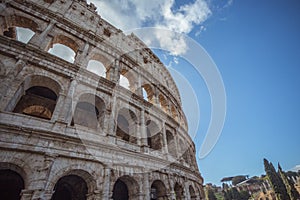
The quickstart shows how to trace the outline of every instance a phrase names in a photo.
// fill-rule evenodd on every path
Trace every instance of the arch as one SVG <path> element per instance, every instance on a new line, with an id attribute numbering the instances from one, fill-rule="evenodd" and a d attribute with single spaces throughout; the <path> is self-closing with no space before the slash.
<path id="1" fill-rule="evenodd" d="M 64 35 L 56 35 L 52 40 L 48 48 L 46 49 L 49 53 L 61 58 L 69 62 L 73 63 L 75 59 L 77 53 L 79 49 L 79 45 L 71 38 Z"/>
<path id="2" fill-rule="evenodd" d="M 117 179 L 117 180 L 114 185 L 112 195 L 113 200 L 127 200 L 136 199 L 137 195 L 139 192 L 138 187 L 139 189 L 138 184 L 136 181 L 136 180 L 129 176 L 125 175 Z"/>
<path id="3" fill-rule="evenodd" d="M 54 188 L 54 192 L 52 196 L 51 200 L 70 200 L 74 199 L 79 200 L 86 200 L 86 197 L 88 193 L 88 187 L 86 181 L 81 177 L 80 176 L 71 174 L 72 175 L 67 175 L 60 178 L 56 184 Z"/>
<path id="4" fill-rule="evenodd" d="M 192 200 L 196 200 L 197 197 L 194 189 L 192 185 L 190 185 L 189 188 L 190 199 Z"/>
<path id="5" fill-rule="evenodd" d="M 154 100 L 154 92 L 152 86 L 149 84 L 144 84 L 142 85 L 143 95 L 144 99 L 148 101 L 153 104 L 155 103 Z"/>
<path id="6" fill-rule="evenodd" d="M 171 108 L 171 112 L 172 116 L 175 121 L 178 121 L 178 113 L 174 105 L 172 105 Z"/>
<path id="7" fill-rule="evenodd" d="M 24 95 L 21 98 L 14 109 L 13 112 L 17 113 L 21 113 L 27 115 L 41 118 L 50 120 L 54 111 L 56 104 L 57 96 L 54 91 L 46 87 L 40 86 L 33 86 L 26 90 Z"/>
<path id="8" fill-rule="evenodd" d="M 16 15 L 6 16 L 6 23 L 4 23 L 4 27 L 1 32 L 2 35 L 15 39 L 24 43 L 28 43 L 28 42 L 38 30 L 39 28 L 38 23 L 37 23 L 31 19 L 28 18 L 23 16 Z M 22 33 L 26 33 L 25 35 Z"/>
<path id="9" fill-rule="evenodd" d="M 156 180 L 151 184 L 151 188 L 150 195 L 151 200 L 163 200 L 167 199 L 166 188 L 164 183 L 160 180 Z"/>
<path id="10" fill-rule="evenodd" d="M 13 200 L 17 200 L 21 199 L 21 192 L 25 187 L 24 180 L 22 176 L 20 174 L 13 170 L 9 169 L 0 169 L 0 197 L 3 199 Z"/>
<path id="11" fill-rule="evenodd" d="M 159 94 L 159 98 L 160 106 L 163 111 L 167 113 L 168 111 L 168 104 L 165 98 L 162 94 Z"/>
<path id="12" fill-rule="evenodd" d="M 106 56 L 102 55 L 102 54 L 91 51 L 93 52 L 89 53 L 91 54 L 90 59 L 91 60 L 95 60 L 101 62 L 106 69 L 107 69 L 113 64 L 114 58 L 112 60 L 112 58 L 110 59 Z"/>
<path id="13" fill-rule="evenodd" d="M 176 182 L 175 187 L 174 185 L 174 189 L 176 200 L 182 200 L 184 197 L 184 192 L 183 188 L 180 184 Z"/>
<path id="14" fill-rule="evenodd" d="M 129 109 L 123 108 L 119 110 L 117 118 L 117 123 L 116 136 L 128 142 L 135 143 L 137 143 L 136 131 L 137 129 L 137 122 L 138 124 L 137 118 L 134 112 Z"/>
<path id="15" fill-rule="evenodd" d="M 103 127 L 104 123 L 105 113 L 105 104 L 104 100 L 97 96 L 92 94 L 82 94 L 79 98 L 79 99 L 76 105 L 71 125 L 75 125 L 74 124 L 83 126 L 88 127 L 93 129 L 97 129 L 99 127 Z"/>
<path id="16" fill-rule="evenodd" d="M 166 132 L 167 145 L 169 154 L 170 154 L 175 157 L 176 157 L 177 152 L 176 148 L 176 144 L 174 136 L 168 129 Z"/>
<path id="17" fill-rule="evenodd" d="M 119 83 L 120 85 L 121 86 L 129 90 L 130 90 L 130 84 L 128 78 L 121 74 L 120 77 Z"/>
<path id="18" fill-rule="evenodd" d="M 133 92 L 138 88 L 136 84 L 138 82 L 136 76 L 134 74 L 133 70 L 128 70 L 123 68 L 123 69 L 120 70 L 119 84 L 123 87 L 127 89 L 132 91 Z"/>
<path id="19" fill-rule="evenodd" d="M 106 69 L 103 63 L 97 60 L 89 60 L 87 67 L 87 70 L 92 72 L 98 75 L 99 76 L 106 78 Z"/>
<path id="20" fill-rule="evenodd" d="M 163 146 L 162 141 L 162 134 L 159 127 L 158 126 L 154 121 L 150 120 L 149 119 L 146 123 L 147 137 L 147 141 L 150 148 L 156 150 L 161 150 L 162 146 Z"/>

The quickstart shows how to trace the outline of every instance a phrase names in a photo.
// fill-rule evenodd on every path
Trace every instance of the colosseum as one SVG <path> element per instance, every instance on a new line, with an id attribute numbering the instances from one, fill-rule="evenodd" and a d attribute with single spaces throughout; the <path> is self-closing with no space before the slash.
<path id="1" fill-rule="evenodd" d="M 103 19 L 97 13 L 94 5 L 83 0 L 0 0 L 0 89 L 1 93 L 0 110 L 0 199 L 11 200 L 21 199 L 62 200 L 104 200 L 108 199 L 119 200 L 150 200 L 206 199 L 203 190 L 203 181 L 195 159 L 195 146 L 188 133 L 187 121 L 183 112 L 179 92 L 169 72 L 156 55 L 135 34 L 126 34 Z M 58 52 L 63 48 L 72 53 L 66 57 Z"/>

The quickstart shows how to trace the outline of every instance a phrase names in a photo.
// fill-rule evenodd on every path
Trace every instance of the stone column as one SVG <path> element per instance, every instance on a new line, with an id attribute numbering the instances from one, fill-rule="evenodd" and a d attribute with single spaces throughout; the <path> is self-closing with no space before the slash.
<path id="1" fill-rule="evenodd" d="M 70 124 L 72 119 L 73 111 L 72 105 L 73 101 L 73 97 L 77 83 L 76 79 L 72 79 L 71 81 L 67 95 L 65 98 L 64 104 L 61 110 L 58 120 L 65 123 Z"/>
<path id="2" fill-rule="evenodd" d="M 116 127 L 116 120 L 115 122 L 117 115 L 117 101 L 116 94 L 114 91 L 110 100 L 110 115 L 107 116 L 108 119 L 107 120 L 108 125 L 107 126 L 107 136 L 108 136 L 111 143 L 115 143 L 116 135 L 116 131 L 115 125 Z"/>
<path id="3" fill-rule="evenodd" d="M 134 84 L 136 85 L 135 88 L 136 94 L 143 98 L 144 98 L 143 95 L 143 91 L 141 83 L 141 75 L 138 71 L 138 79 L 136 83 Z"/>
<path id="4" fill-rule="evenodd" d="M 29 42 L 29 44 L 31 44 L 43 50 L 47 50 L 45 49 L 48 48 L 50 43 L 52 39 L 51 37 L 48 37 L 48 35 L 52 29 L 55 24 L 55 22 L 53 19 L 48 25 L 41 33 L 42 34 L 35 34 L 31 39 Z"/>
<path id="5" fill-rule="evenodd" d="M 178 135 L 177 130 L 175 130 L 174 135 L 174 140 L 176 152 L 175 151 L 176 158 L 180 157 L 181 155 L 180 156 L 181 151 L 179 151 L 179 147 L 178 143 L 179 143 L 178 139 Z"/>
<path id="6" fill-rule="evenodd" d="M 149 150 L 147 136 L 147 131 L 145 123 L 145 112 L 143 108 L 141 111 L 140 132 L 141 144 L 142 152 L 148 152 Z"/>
<path id="7" fill-rule="evenodd" d="M 104 179 L 103 188 L 102 195 L 102 199 L 109 199 L 110 196 L 111 198 L 110 190 L 110 186 L 111 168 L 109 167 L 105 167 L 104 172 Z"/>
<path id="8" fill-rule="evenodd" d="M 86 42 L 83 48 L 78 50 L 76 53 L 76 58 L 75 56 L 74 64 L 76 64 L 87 67 L 88 62 L 87 57 L 89 50 L 90 45 L 88 44 L 90 43 Z"/>
<path id="9" fill-rule="evenodd" d="M 158 90 L 155 86 L 154 88 L 153 101 L 154 105 L 158 106 L 159 108 L 160 106 L 160 104 L 158 94 L 159 96 Z"/>
<path id="10" fill-rule="evenodd" d="M 168 174 L 169 184 L 170 194 L 169 195 L 171 199 L 171 200 L 175 200 L 175 195 L 174 186 L 174 182 L 170 174 Z"/>
<path id="11" fill-rule="evenodd" d="M 120 75 L 120 70 L 119 61 L 117 58 L 114 62 L 114 63 L 110 68 L 108 74 L 109 72 L 109 80 L 117 84 L 119 83 Z"/>
<path id="12" fill-rule="evenodd" d="M 149 173 L 144 173 L 144 178 L 143 176 L 144 180 L 143 187 L 143 191 L 141 191 L 144 195 L 143 200 L 146 199 L 150 199 L 150 188 L 149 177 Z"/>
<path id="13" fill-rule="evenodd" d="M 10 71 L 5 75 L 1 85 L 0 88 L 0 98 L 0 108 L 1 110 L 12 111 L 17 103 L 18 99 L 13 99 L 13 98 L 18 89 L 19 90 L 22 86 L 18 85 L 22 82 L 16 81 L 19 74 L 26 65 L 26 62 L 21 58 L 12 66 L 10 66 Z M 22 96 L 24 91 L 23 90 L 21 95 Z M 22 81 L 24 80 L 19 80 Z"/>
<path id="14" fill-rule="evenodd" d="M 54 111 L 52 115 L 51 121 L 54 122 L 57 120 L 60 114 L 60 112 L 64 104 L 64 101 L 66 96 L 65 94 L 61 92 L 58 97 Z"/>
<path id="15" fill-rule="evenodd" d="M 163 120 L 162 127 L 162 133 L 163 145 L 163 149 L 162 149 L 164 154 L 168 154 L 168 146 L 167 142 L 166 131 L 165 123 Z"/>

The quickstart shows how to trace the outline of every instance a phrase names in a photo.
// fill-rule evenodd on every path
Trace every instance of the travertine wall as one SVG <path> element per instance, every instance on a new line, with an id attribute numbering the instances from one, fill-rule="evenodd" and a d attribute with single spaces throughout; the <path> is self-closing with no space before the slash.
<path id="1" fill-rule="evenodd" d="M 134 35 L 126 35 L 102 19 L 95 11 L 95 7 L 85 1 L 51 0 L 7 0 L 0 3 L 0 90 L 1 94 L 0 109 L 0 170 L 10 170 L 19 174 L 24 183 L 20 194 L 22 199 L 60 199 L 59 195 L 65 194 L 64 184 L 69 184 L 73 189 L 80 186 L 71 185 L 71 182 L 79 181 L 81 185 L 76 194 L 70 191 L 71 199 L 103 199 L 118 199 L 117 194 L 119 183 L 125 184 L 129 199 L 153 199 L 204 199 L 202 186 L 203 180 L 198 170 L 195 155 L 195 147 L 187 132 L 187 122 L 181 107 L 181 102 L 178 90 L 168 71 L 154 54 Z M 73 64 L 47 52 L 54 44 L 62 44 L 73 50 L 75 55 Z M 101 62 L 105 68 L 106 76 L 102 77 L 86 69 L 91 59 Z M 18 40 L 18 31 L 17 27 L 27 28 L 35 33 L 27 44 Z M 119 85 L 120 74 L 127 78 L 130 85 L 128 90 Z M 147 100 L 143 96 L 143 88 L 147 94 Z"/>

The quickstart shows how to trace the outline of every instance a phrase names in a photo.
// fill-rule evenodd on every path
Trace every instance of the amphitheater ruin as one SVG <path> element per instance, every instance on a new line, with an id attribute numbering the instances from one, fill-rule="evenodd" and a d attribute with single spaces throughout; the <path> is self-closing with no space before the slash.
<path id="1" fill-rule="evenodd" d="M 85 200 L 104 200 L 108 199 L 121 200 L 136 200 L 157 199 L 161 200 L 204 199 L 203 181 L 195 159 L 195 146 L 188 133 L 187 121 L 183 112 L 179 92 L 170 74 L 155 54 L 134 34 L 127 35 L 103 19 L 97 13 L 94 5 L 83 0 L 1 0 L 0 4 L 0 99 L 0 199 Z M 73 53 L 66 59 L 54 51 L 58 48 L 65 48 Z M 28 38 L 22 38 L 20 33 L 26 33 Z"/>

